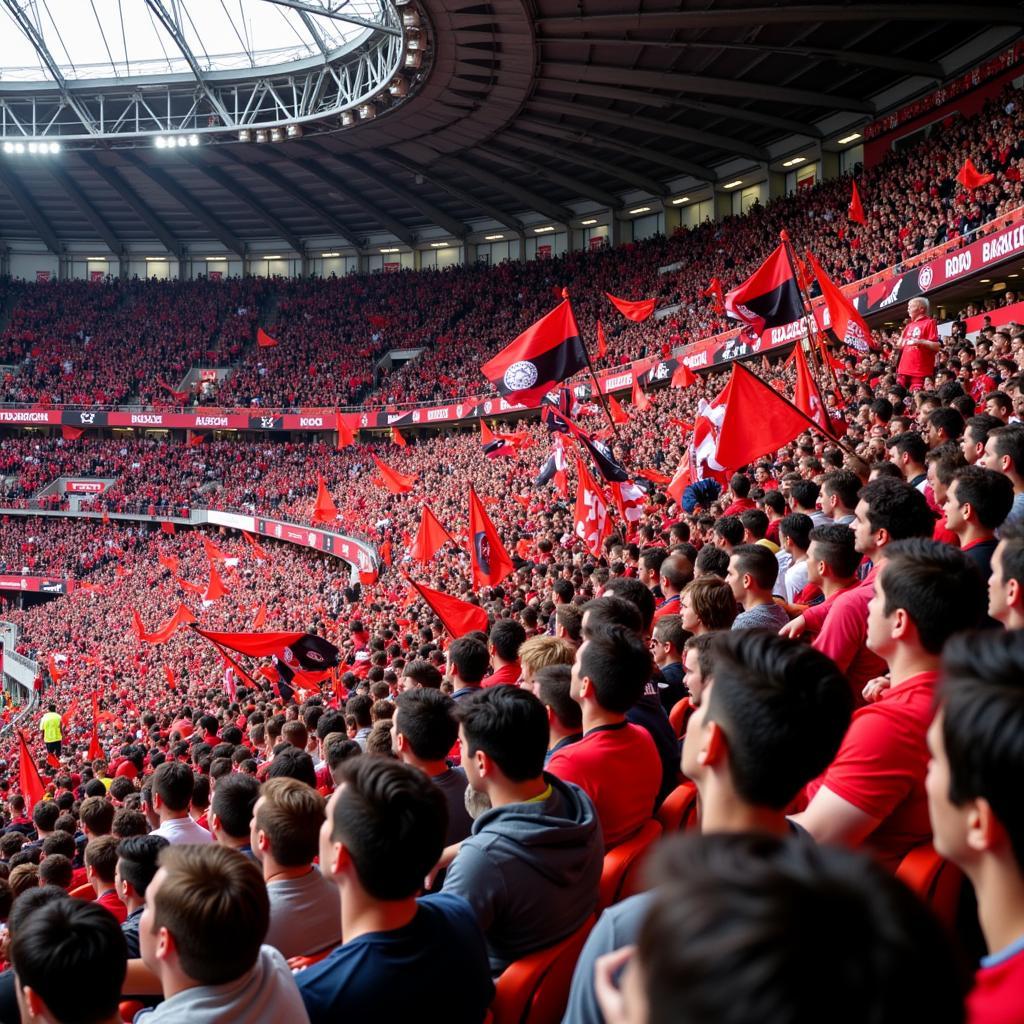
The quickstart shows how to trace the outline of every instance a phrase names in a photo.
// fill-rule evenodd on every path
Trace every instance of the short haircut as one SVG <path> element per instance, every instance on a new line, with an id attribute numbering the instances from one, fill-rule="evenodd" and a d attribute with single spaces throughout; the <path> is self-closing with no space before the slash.
<path id="1" fill-rule="evenodd" d="M 814 509 L 820 493 L 820 488 L 818 484 L 812 481 L 802 479 L 793 481 L 790 486 L 789 491 L 793 503 L 801 508 Z"/>
<path id="2" fill-rule="evenodd" d="M 655 858 L 656 876 L 663 883 L 639 931 L 638 958 L 649 1008 L 648 1024 L 674 1024 L 679 1021 L 760 1021 L 773 1023 L 822 1020 L 821 992 L 829 992 L 829 1020 L 843 1022 L 958 1024 L 963 1020 L 962 985 L 948 939 L 924 903 L 901 882 L 861 854 L 796 839 L 749 833 L 675 837 L 664 843 Z"/>
<path id="3" fill-rule="evenodd" d="M 37 828 L 46 831 L 53 831 L 56 821 L 60 814 L 60 809 L 54 800 L 42 800 L 35 804 L 32 814 L 32 819 Z"/>
<path id="4" fill-rule="evenodd" d="M 774 587 L 778 574 L 779 564 L 773 553 L 763 545 L 747 544 L 736 547 L 732 553 L 738 575 L 749 575 L 758 589 L 762 591 L 768 591 Z"/>
<path id="5" fill-rule="evenodd" d="M 849 526 L 841 524 L 829 524 L 811 529 L 809 536 L 809 543 L 815 545 L 815 552 L 821 560 L 825 562 L 838 579 L 848 579 L 853 577 L 862 559 L 862 555 L 855 549 L 855 533 Z"/>
<path id="6" fill-rule="evenodd" d="M 439 689 L 443 680 L 441 672 L 430 662 L 422 659 L 417 659 L 410 662 L 404 667 L 402 675 L 423 687 Z"/>
<path id="7" fill-rule="evenodd" d="M 927 420 L 929 424 L 938 430 L 944 430 L 949 440 L 958 438 L 964 433 L 964 419 L 956 409 L 948 406 L 940 406 L 928 414 Z"/>
<path id="8" fill-rule="evenodd" d="M 458 737 L 458 725 L 454 717 L 455 700 L 440 691 L 430 688 L 422 688 L 404 692 L 398 695 L 395 702 L 397 713 L 397 732 L 404 736 L 414 756 L 425 761 L 440 761 L 451 751 Z"/>
<path id="9" fill-rule="evenodd" d="M 121 840 L 117 846 L 117 866 L 121 879 L 129 883 L 140 898 L 144 898 L 147 887 L 157 872 L 160 852 L 169 845 L 168 840 L 161 836 L 149 834 L 129 837 Z"/>
<path id="10" fill-rule="evenodd" d="M 41 851 L 46 858 L 53 854 L 61 854 L 73 860 L 76 855 L 76 846 L 73 836 L 61 831 L 56 831 L 42 840 Z"/>
<path id="11" fill-rule="evenodd" d="M 969 417 L 965 423 L 965 431 L 970 430 L 973 441 L 984 445 L 993 431 L 1005 427 L 1004 422 L 999 418 L 986 413 L 981 413 Z"/>
<path id="12" fill-rule="evenodd" d="M 674 591 L 680 592 L 693 578 L 692 560 L 680 554 L 672 554 L 661 564 L 660 575 Z"/>
<path id="13" fill-rule="evenodd" d="M 362 749 L 356 741 L 348 739 L 346 734 L 342 733 L 334 736 L 330 741 L 325 744 L 325 754 L 329 769 L 332 771 L 345 761 L 362 754 Z"/>
<path id="14" fill-rule="evenodd" d="M 1007 476 L 999 472 L 972 465 L 961 468 L 954 474 L 952 483 L 956 485 L 956 498 L 960 505 L 969 503 L 982 526 L 988 529 L 995 529 L 1003 522 L 1011 510 L 1014 499 L 1013 486 Z"/>
<path id="15" fill-rule="evenodd" d="M 813 525 L 812 518 L 804 513 L 795 512 L 784 516 L 779 523 L 779 536 L 789 538 L 800 551 L 806 551 L 809 544 L 809 535 Z"/>
<path id="16" fill-rule="evenodd" d="M 985 799 L 1007 834 L 1019 870 L 1024 871 L 1024 803 L 1020 798 L 1018 781 L 1024 771 L 1024 631 L 994 631 L 961 634 L 950 639 L 943 651 L 941 698 L 943 702 L 943 741 L 950 771 L 949 800 L 959 807 L 974 799 Z"/>
<path id="17" fill-rule="evenodd" d="M 695 573 L 698 578 L 710 575 L 718 577 L 723 580 L 728 570 L 729 553 L 710 544 L 705 544 L 699 551 L 694 564 Z"/>
<path id="18" fill-rule="evenodd" d="M 308 732 L 306 727 L 301 721 L 289 721 L 283 726 L 281 735 L 283 740 L 289 743 L 300 750 L 304 750 L 308 742 Z"/>
<path id="19" fill-rule="evenodd" d="M 585 603 L 582 610 L 586 619 L 585 636 L 590 636 L 601 624 L 616 624 L 625 626 L 640 634 L 642 627 L 642 618 L 635 604 L 615 595 L 605 595 Z"/>
<path id="20" fill-rule="evenodd" d="M 690 635 L 688 631 L 683 628 L 681 616 L 677 614 L 665 615 L 658 619 L 653 628 L 653 634 L 662 641 L 670 644 L 677 655 L 682 653 L 685 642 Z"/>
<path id="21" fill-rule="evenodd" d="M 736 600 L 728 583 L 718 576 L 698 577 L 683 590 L 682 598 L 688 598 L 694 613 L 707 630 L 730 629 L 738 613 Z M 770 551 L 760 545 L 762 550 L 771 555 Z"/>
<path id="22" fill-rule="evenodd" d="M 656 573 L 660 572 L 661 565 L 668 556 L 668 552 L 664 547 L 652 545 L 641 549 L 639 555 L 639 559 L 643 560 L 646 569 L 655 571 Z"/>
<path id="23" fill-rule="evenodd" d="M 930 537 L 934 529 L 935 518 L 928 506 L 924 495 L 914 487 L 901 480 L 882 478 L 870 481 L 860 490 L 858 498 L 868 506 L 868 522 L 872 533 L 884 529 L 892 541 L 918 537 Z"/>
<path id="24" fill-rule="evenodd" d="M 422 889 L 424 876 L 436 865 L 443 849 L 448 817 L 447 805 L 443 793 L 423 772 L 394 760 L 380 757 L 357 757 L 343 764 L 340 792 L 334 803 L 331 824 L 331 839 L 345 844 L 362 887 L 375 899 L 388 901 L 403 900 L 415 895 Z M 493 689 L 513 689 L 502 686 Z"/>
<path id="25" fill-rule="evenodd" d="M 744 473 L 736 472 L 731 477 L 729 481 L 729 486 L 738 499 L 746 498 L 749 494 L 751 489 L 751 480 Z"/>
<path id="26" fill-rule="evenodd" d="M 107 835 L 111 830 L 115 813 L 114 805 L 103 797 L 88 797 L 80 803 L 79 816 L 82 823 L 94 835 Z"/>
<path id="27" fill-rule="evenodd" d="M 721 537 L 728 543 L 733 546 L 740 544 L 743 538 L 744 528 L 738 516 L 720 516 L 714 523 L 713 532 Z"/>
<path id="28" fill-rule="evenodd" d="M 1009 457 L 1012 465 L 1013 472 L 1018 475 L 1024 475 L 1024 428 L 1020 424 L 1010 426 L 1003 426 L 990 432 L 989 439 L 994 440 L 993 449 L 998 457 Z"/>
<path id="29" fill-rule="evenodd" d="M 576 731 L 582 730 L 582 707 L 571 697 L 571 667 L 567 665 L 549 665 L 538 670 L 535 677 L 535 682 L 538 688 L 540 702 L 549 707 L 564 729 Z"/>
<path id="30" fill-rule="evenodd" d="M 471 756 L 481 750 L 489 756 L 507 778 L 514 782 L 524 782 L 541 776 L 548 739 L 548 724 L 543 705 L 531 692 L 511 686 L 496 686 L 472 694 L 458 703 L 455 714 L 464 734 L 467 751 Z"/>
<path id="31" fill-rule="evenodd" d="M 574 659 L 573 649 L 562 639 L 550 636 L 536 636 L 529 639 L 519 648 L 519 659 L 524 672 L 528 669 L 535 673 L 538 669 L 551 665 L 571 665 Z"/>
<path id="32" fill-rule="evenodd" d="M 641 631 L 648 630 L 652 621 L 656 607 L 656 601 L 649 588 L 636 578 L 622 577 L 615 577 L 608 580 L 603 589 L 603 595 L 610 595 L 619 597 L 633 604 L 639 612 L 641 617 Z"/>
<path id="33" fill-rule="evenodd" d="M 943 543 L 919 538 L 890 544 L 879 578 L 879 585 L 884 595 L 884 614 L 889 616 L 899 609 L 904 610 L 916 626 L 922 647 L 931 654 L 939 654 L 946 640 L 956 632 L 979 625 L 987 604 L 986 585 L 976 569 L 959 549 Z"/>
<path id="34" fill-rule="evenodd" d="M 241 977 L 255 966 L 269 923 L 269 901 L 262 875 L 253 861 L 237 851 L 220 844 L 172 845 L 161 852 L 159 865 L 165 874 L 154 894 L 151 926 L 154 934 L 165 927 L 173 938 L 182 970 L 191 979 L 202 985 L 225 984 Z"/>
<path id="35" fill-rule="evenodd" d="M 870 413 L 883 423 L 888 423 L 892 417 L 894 412 L 892 403 L 884 398 L 878 398 L 871 402 L 869 409 Z"/>
<path id="36" fill-rule="evenodd" d="M 836 496 L 843 507 L 853 509 L 856 505 L 858 492 L 861 486 L 859 477 L 852 470 L 838 469 L 825 474 L 821 480 L 822 493 Z"/>
<path id="37" fill-rule="evenodd" d="M 369 727 L 372 723 L 372 717 L 371 713 L 373 700 L 369 695 L 357 693 L 349 698 L 346 705 L 346 713 L 352 715 L 360 727 Z"/>
<path id="38" fill-rule="evenodd" d="M 847 730 L 853 710 L 853 699 L 849 683 L 830 658 L 807 646 L 763 630 L 744 630 L 719 633 L 712 648 L 714 679 L 707 705 L 707 718 L 720 725 L 728 742 L 730 775 L 739 797 L 751 805 L 783 810 L 806 784 L 819 776 L 832 761 Z"/>
<path id="39" fill-rule="evenodd" d="M 480 682 L 488 672 L 489 662 L 489 656 L 486 645 L 480 640 L 471 636 L 463 636 L 453 640 L 448 649 L 448 657 L 452 665 L 457 669 L 460 680 L 470 685 L 474 685 Z"/>
<path id="40" fill-rule="evenodd" d="M 71 859 L 65 855 L 56 853 L 47 855 L 39 864 L 39 876 L 40 884 L 53 884 L 65 889 L 70 887 L 73 877 L 73 868 Z"/>
<path id="41" fill-rule="evenodd" d="M 85 847 L 84 860 L 86 866 L 91 868 L 101 881 L 113 884 L 117 862 L 117 848 L 120 840 L 111 835 L 106 835 L 91 839 Z"/>
<path id="42" fill-rule="evenodd" d="M 640 699 L 652 674 L 653 664 L 650 650 L 637 633 L 623 626 L 603 626 L 593 633 L 578 653 L 580 678 L 589 678 L 593 684 L 597 703 L 606 710 L 615 713 L 625 713 Z"/>
<path id="43" fill-rule="evenodd" d="M 767 515 L 761 510 L 755 508 L 746 510 L 740 514 L 739 519 L 744 528 L 756 539 L 763 539 L 766 535 L 769 523 Z"/>
<path id="44" fill-rule="evenodd" d="M 153 773 L 151 786 L 154 796 L 159 796 L 164 805 L 171 811 L 179 812 L 189 809 L 194 788 L 195 781 L 192 769 L 186 764 L 173 760 L 162 763 Z"/>
<path id="45" fill-rule="evenodd" d="M 713 676 L 715 639 L 721 631 L 714 631 L 689 637 L 684 644 L 684 654 L 692 650 L 696 651 L 698 667 L 702 676 L 705 680 Z"/>
<path id="46" fill-rule="evenodd" d="M 319 833 L 324 817 L 324 798 L 313 788 L 292 778 L 278 777 L 268 780 L 261 788 L 259 805 L 255 813 L 255 828 L 267 834 L 271 852 L 275 860 L 284 867 L 298 867 L 310 864 L 317 854 Z"/>
<path id="47" fill-rule="evenodd" d="M 488 639 L 490 643 L 494 646 L 496 655 L 505 661 L 512 662 L 517 658 L 519 649 L 526 639 L 526 631 L 520 623 L 512 619 L 499 619 L 491 628 Z"/>
<path id="48" fill-rule="evenodd" d="M 578 604 L 562 604 L 555 607 L 555 614 L 556 624 L 563 629 L 570 640 L 577 644 L 581 642 L 581 634 L 583 611 Z"/>
<path id="49" fill-rule="evenodd" d="M 56 1020 L 78 1024 L 94 1024 L 117 1014 L 127 967 L 127 947 L 120 925 L 107 909 L 97 904 L 70 899 L 55 899 L 34 910 L 11 936 L 11 960 L 20 985 L 31 989 L 40 997 Z"/>
<path id="50" fill-rule="evenodd" d="M 316 790 L 316 774 L 312 758 L 307 752 L 300 750 L 289 745 L 275 755 L 267 772 L 267 779 L 280 778 L 292 778 Z"/>

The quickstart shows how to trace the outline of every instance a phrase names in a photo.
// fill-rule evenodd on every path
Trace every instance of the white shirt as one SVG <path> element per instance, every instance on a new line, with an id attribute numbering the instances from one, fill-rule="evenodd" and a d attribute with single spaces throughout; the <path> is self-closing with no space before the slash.
<path id="1" fill-rule="evenodd" d="M 163 837 L 172 845 L 198 844 L 214 842 L 212 834 L 193 820 L 190 816 L 176 819 L 169 819 L 161 824 L 159 828 L 154 830 L 149 834 Z"/>

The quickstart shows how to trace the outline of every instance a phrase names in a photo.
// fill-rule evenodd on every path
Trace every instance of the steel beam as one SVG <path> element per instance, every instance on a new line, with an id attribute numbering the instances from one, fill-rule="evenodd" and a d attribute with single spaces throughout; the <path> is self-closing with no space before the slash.
<path id="1" fill-rule="evenodd" d="M 121 261 L 125 259 L 126 248 L 123 242 L 116 234 L 71 176 L 62 165 L 48 161 L 45 166 L 83 215 L 97 232 L 114 255 Z"/>
<path id="2" fill-rule="evenodd" d="M 9 161 L 0 161 L 0 181 L 24 215 L 29 221 L 40 238 L 51 252 L 59 256 L 63 254 L 63 247 L 53 227 L 33 199 L 15 173 L 11 173 Z"/>

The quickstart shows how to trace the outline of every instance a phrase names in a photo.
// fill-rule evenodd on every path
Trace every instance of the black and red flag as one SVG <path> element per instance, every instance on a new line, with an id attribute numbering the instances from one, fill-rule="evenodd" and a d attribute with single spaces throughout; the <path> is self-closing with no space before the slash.
<path id="1" fill-rule="evenodd" d="M 789 324 L 803 318 L 804 308 L 797 282 L 784 245 L 780 244 L 754 274 L 743 283 L 726 294 L 725 299 L 726 314 L 730 318 L 748 326 L 757 335 L 770 328 Z"/>
<path id="2" fill-rule="evenodd" d="M 553 310 L 532 325 L 497 355 L 483 365 L 480 371 L 509 402 L 527 405 L 538 403 L 550 389 L 587 366 L 587 357 L 570 304 L 567 298 Z"/>

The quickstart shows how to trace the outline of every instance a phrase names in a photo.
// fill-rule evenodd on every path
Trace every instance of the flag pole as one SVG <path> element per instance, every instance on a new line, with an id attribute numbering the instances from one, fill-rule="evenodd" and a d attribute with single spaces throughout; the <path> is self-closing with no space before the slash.
<path id="1" fill-rule="evenodd" d="M 618 438 L 618 434 L 617 425 L 613 419 L 607 399 L 605 395 L 601 390 L 599 382 L 593 367 L 586 342 L 581 337 L 580 342 L 585 358 L 590 376 L 592 379 L 600 402 L 606 414 L 614 436 Z M 571 303 L 566 289 L 565 301 L 570 302 L 570 311 L 571 309 Z"/>

